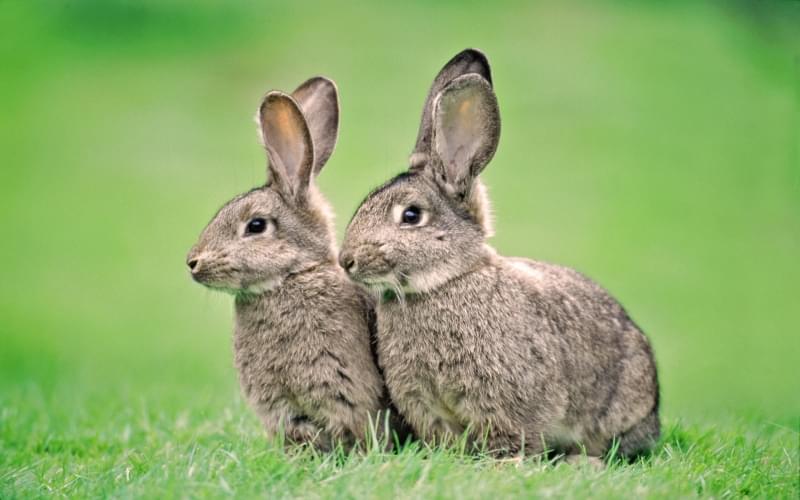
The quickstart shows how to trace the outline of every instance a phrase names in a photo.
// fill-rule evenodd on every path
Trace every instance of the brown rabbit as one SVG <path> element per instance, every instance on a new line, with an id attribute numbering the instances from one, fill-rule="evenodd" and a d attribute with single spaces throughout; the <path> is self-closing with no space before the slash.
<path id="1" fill-rule="evenodd" d="M 388 405 L 384 383 L 375 364 L 371 343 L 370 324 L 373 300 L 348 279 L 337 263 L 331 210 L 313 183 L 332 152 L 337 138 L 339 109 L 337 89 L 331 80 L 319 77 L 308 80 L 290 95 L 277 91 L 268 92 L 259 108 L 258 121 L 268 157 L 269 183 L 234 198 L 218 211 L 188 255 L 187 262 L 194 280 L 210 288 L 231 292 L 235 297 L 235 360 L 243 393 L 261 418 L 269 434 L 277 434 L 282 428 L 290 442 L 311 443 L 322 449 L 329 449 L 339 441 L 347 447 L 365 437 L 371 424 Z"/>
<path id="2" fill-rule="evenodd" d="M 428 440 L 444 440 L 467 431 L 476 442 L 485 439 L 489 448 L 500 453 L 556 451 L 598 457 L 606 453 L 616 437 L 621 455 L 632 456 L 649 449 L 659 437 L 659 391 L 655 364 L 649 341 L 609 292 L 574 270 L 537 261 L 499 256 L 484 240 L 491 234 L 488 199 L 478 176 L 495 152 L 500 133 L 500 117 L 486 57 L 476 50 L 466 50 L 449 62 L 436 78 L 425 105 L 417 145 L 411 157 L 411 168 L 372 192 L 357 210 L 347 230 L 339 261 L 352 278 L 379 292 L 382 298 L 376 309 L 378 321 L 378 357 L 393 401 L 418 435 Z"/>

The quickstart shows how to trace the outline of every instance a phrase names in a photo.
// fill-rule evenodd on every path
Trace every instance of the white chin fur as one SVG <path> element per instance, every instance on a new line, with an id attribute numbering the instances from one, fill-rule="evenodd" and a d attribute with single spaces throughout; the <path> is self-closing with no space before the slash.
<path id="1" fill-rule="evenodd" d="M 228 287 L 222 286 L 208 285 L 204 285 L 209 289 L 216 292 L 219 292 L 231 295 L 236 295 L 242 291 L 239 289 Z"/>
<path id="2" fill-rule="evenodd" d="M 403 289 L 407 294 L 416 293 L 427 293 L 441 286 L 459 274 L 459 268 L 456 264 L 444 263 L 443 265 L 431 270 L 417 274 L 407 275 Z"/>
<path id="3" fill-rule="evenodd" d="M 443 285 L 456 276 L 460 274 L 460 267 L 454 263 L 443 263 L 442 265 L 434 269 L 416 274 L 395 273 L 391 272 L 379 277 L 363 279 L 361 282 L 371 290 L 379 295 L 387 291 L 393 291 L 402 299 L 405 295 L 412 294 L 420 294 L 427 293 Z"/>
<path id="4" fill-rule="evenodd" d="M 283 282 L 282 278 L 273 278 L 266 280 L 262 281 L 252 284 L 245 288 L 243 288 L 243 291 L 248 294 L 252 294 L 256 295 L 272 291 L 279 286 Z"/>
<path id="5" fill-rule="evenodd" d="M 282 283 L 283 279 L 281 278 L 273 278 L 254 283 L 246 287 L 238 287 L 220 283 L 216 284 L 212 283 L 203 283 L 204 286 L 212 290 L 236 296 L 240 294 L 256 295 L 271 291 L 278 287 Z"/>

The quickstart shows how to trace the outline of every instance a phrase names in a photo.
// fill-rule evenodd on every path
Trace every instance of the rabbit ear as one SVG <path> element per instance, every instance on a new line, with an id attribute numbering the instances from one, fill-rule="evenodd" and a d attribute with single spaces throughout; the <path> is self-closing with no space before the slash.
<path id="1" fill-rule="evenodd" d="M 498 144 L 500 131 L 500 117 L 496 97 L 489 83 L 478 74 L 467 74 L 454 79 L 434 101 L 433 120 L 432 158 L 430 163 L 425 167 L 448 193 L 463 199 L 469 194 L 473 179 L 480 173 L 493 156 Z"/>
<path id="2" fill-rule="evenodd" d="M 280 91 L 271 91 L 264 98 L 259 110 L 259 120 L 263 141 L 266 148 L 269 161 L 270 184 L 290 199 L 298 199 L 306 194 L 314 162 L 314 153 L 310 131 L 300 107 L 292 97 Z"/>
<path id="3" fill-rule="evenodd" d="M 291 94 L 299 105 L 306 119 L 311 136 L 314 152 L 314 175 L 318 174 L 329 158 L 333 151 L 337 140 L 339 121 L 339 104 L 337 87 L 332 80 L 319 76 L 310 79 L 303 83 Z"/>
<path id="4" fill-rule="evenodd" d="M 488 59 L 481 51 L 474 49 L 466 49 L 452 58 L 440 71 L 435 78 L 427 96 L 422 113 L 421 122 L 414 150 L 410 158 L 409 162 L 412 169 L 424 166 L 429 157 L 433 124 L 432 113 L 434 101 L 447 85 L 459 76 L 470 73 L 475 73 L 482 77 L 491 85 L 491 73 Z"/>

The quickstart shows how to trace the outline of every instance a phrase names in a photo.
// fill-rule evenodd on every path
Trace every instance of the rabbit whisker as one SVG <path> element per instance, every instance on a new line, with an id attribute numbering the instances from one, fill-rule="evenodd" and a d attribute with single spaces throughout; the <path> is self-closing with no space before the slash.
<path id="1" fill-rule="evenodd" d="M 392 280 L 388 282 L 396 296 L 399 303 L 404 306 L 405 304 L 405 293 L 396 275 L 391 275 Z"/>

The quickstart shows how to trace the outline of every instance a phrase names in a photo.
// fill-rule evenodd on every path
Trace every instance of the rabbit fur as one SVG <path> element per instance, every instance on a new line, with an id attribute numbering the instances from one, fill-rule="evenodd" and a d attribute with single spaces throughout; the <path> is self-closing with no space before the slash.
<path id="1" fill-rule="evenodd" d="M 648 450 L 659 438 L 659 391 L 655 361 L 649 341 L 619 303 L 606 290 L 572 269 L 537 261 L 499 256 L 485 241 L 492 231 L 486 192 L 478 176 L 496 151 L 501 123 L 488 62 L 481 52 L 469 48 L 453 58 L 436 77 L 425 103 L 417 143 L 410 160 L 411 168 L 373 191 L 358 208 L 348 226 L 339 261 L 354 280 L 377 293 L 378 356 L 392 400 L 420 438 L 438 443 L 466 433 L 474 444 L 501 454 L 556 452 L 568 455 L 583 453 L 596 458 L 607 453 L 616 438 L 620 454 L 631 457 Z"/>
<path id="2" fill-rule="evenodd" d="M 370 328 L 374 328 L 373 299 L 350 280 L 337 263 L 331 210 L 313 182 L 332 152 L 337 138 L 339 111 L 337 87 L 331 80 L 318 76 L 307 81 L 290 95 L 275 90 L 263 98 L 257 118 L 268 157 L 269 183 L 234 198 L 218 211 L 186 258 L 194 280 L 210 288 L 230 292 L 235 296 L 234 352 L 242 392 L 262 420 L 269 435 L 284 433 L 290 443 L 309 443 L 326 451 L 341 442 L 347 448 L 366 437 L 372 423 L 382 429 L 382 418 L 389 405 L 384 383 L 375 362 Z"/>

